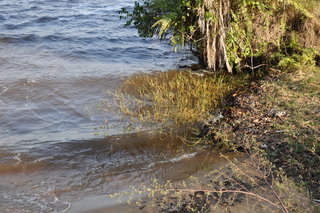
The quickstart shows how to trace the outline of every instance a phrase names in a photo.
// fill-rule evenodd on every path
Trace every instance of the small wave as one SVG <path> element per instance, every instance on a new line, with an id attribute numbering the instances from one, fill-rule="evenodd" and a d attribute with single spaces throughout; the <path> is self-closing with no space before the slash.
<path id="1" fill-rule="evenodd" d="M 56 17 L 44 16 L 42 17 L 41 17 L 35 20 L 36 23 L 45 23 L 57 20 L 60 18 Z"/>
<path id="2" fill-rule="evenodd" d="M 4 36 L 6 37 L 0 37 L 0 42 L 3 43 L 10 43 L 18 41 L 16 40 L 18 39 L 14 37 L 10 37 Z"/>
<path id="3" fill-rule="evenodd" d="M 6 19 L 4 16 L 0 15 L 0 21 L 5 21 Z"/>
<path id="4" fill-rule="evenodd" d="M 29 35 L 25 35 L 20 38 L 21 41 L 29 41 L 33 42 L 38 40 L 39 38 L 39 36 L 35 34 L 27 34 Z"/>
<path id="5" fill-rule="evenodd" d="M 155 166 L 161 164 L 159 165 L 163 164 L 172 163 L 176 163 L 180 161 L 192 158 L 198 154 L 198 152 L 193 152 L 195 153 L 184 154 L 180 156 L 167 160 L 163 161 L 161 161 L 154 163 L 154 162 L 148 165 L 147 167 L 143 168 L 143 170 L 147 170 Z"/>
<path id="6" fill-rule="evenodd" d="M 43 9 L 41 7 L 37 6 L 33 6 L 28 9 L 30 10 L 38 10 Z"/>
<path id="7" fill-rule="evenodd" d="M 169 160 L 169 162 L 174 163 L 182 160 L 191 158 L 197 155 L 199 153 L 195 152 L 194 153 L 186 154 L 184 154 L 180 156 Z"/>
<path id="8" fill-rule="evenodd" d="M 32 162 L 35 163 L 36 163 L 44 161 L 48 161 L 54 158 L 54 156 L 45 156 L 47 157 L 42 157 L 37 159 Z"/>
<path id="9" fill-rule="evenodd" d="M 16 163 L 21 163 L 22 161 L 20 157 L 21 155 L 21 153 L 16 154 L 13 158 L 13 159 L 19 161 Z"/>
<path id="10" fill-rule="evenodd" d="M 7 24 L 3 26 L 8 30 L 13 30 L 21 28 L 21 25 L 10 24 Z"/>
<path id="11" fill-rule="evenodd" d="M 10 23 L 4 24 L 3 27 L 8 30 L 15 30 L 19 29 L 19 30 L 29 26 L 33 23 L 32 21 L 28 21 L 28 18 L 23 17 L 19 17 L 19 21 L 17 21 L 13 23 L 12 22 Z"/>
<path id="12" fill-rule="evenodd" d="M 59 42 L 75 40 L 78 38 L 68 38 L 63 36 L 57 35 L 50 35 L 40 36 L 36 34 L 19 34 L 21 35 L 16 35 L 6 36 L 0 37 L 0 42 L 5 43 L 16 43 L 31 42 L 48 41 Z M 19 27 L 17 26 L 16 26 L 17 28 Z M 13 27 L 15 26 L 11 26 Z M 13 29 L 15 28 L 11 28 Z"/>
<path id="13" fill-rule="evenodd" d="M 38 40 L 39 38 L 40 37 L 34 34 L 25 34 L 23 35 L 18 35 L 8 36 L 0 37 L 0 42 L 5 43 L 12 43 L 25 42 L 23 41 L 29 42 L 33 42 Z"/>
<path id="14" fill-rule="evenodd" d="M 55 35 L 49 35 L 42 37 L 43 40 L 50 41 L 61 41 L 72 40 L 72 38 L 67 38 L 63 36 Z"/>

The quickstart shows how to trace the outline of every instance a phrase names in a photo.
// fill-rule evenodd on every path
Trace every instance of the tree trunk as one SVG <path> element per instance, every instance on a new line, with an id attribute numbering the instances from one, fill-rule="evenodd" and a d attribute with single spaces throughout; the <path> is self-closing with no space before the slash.
<path id="1" fill-rule="evenodd" d="M 227 72 L 231 73 L 232 71 L 227 55 L 226 46 L 226 32 L 228 25 L 228 21 L 230 6 L 230 0 L 203 0 L 202 6 L 198 9 L 199 17 L 199 25 L 201 34 L 203 38 L 202 43 L 199 49 L 202 61 L 206 64 L 207 68 L 215 72 Z"/>

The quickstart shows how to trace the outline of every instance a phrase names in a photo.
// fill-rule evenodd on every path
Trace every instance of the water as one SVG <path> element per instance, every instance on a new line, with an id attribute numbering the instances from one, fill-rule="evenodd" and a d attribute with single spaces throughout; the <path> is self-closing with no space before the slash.
<path id="1" fill-rule="evenodd" d="M 139 38 L 134 28 L 123 28 L 124 21 L 120 21 L 117 12 L 121 7 L 132 7 L 134 0 L 59 0 L 55 1 L 43 0 L 0 0 L 0 212 L 67 212 L 72 204 L 90 196 L 103 195 L 126 190 L 129 186 L 147 182 L 152 178 L 165 179 L 183 179 L 204 166 L 198 163 L 210 158 L 206 152 L 175 152 L 176 142 L 167 137 L 161 142 L 156 134 L 123 134 L 122 127 L 123 123 L 116 114 L 99 112 L 96 105 L 101 99 L 110 98 L 104 90 L 114 90 L 124 78 L 138 72 L 150 72 L 154 70 L 167 70 L 175 67 L 180 59 L 192 58 L 188 52 L 174 53 L 166 40 L 161 43 L 155 39 L 147 39 Z M 110 136 L 94 135 L 94 129 L 102 125 L 105 120 L 109 121 L 110 128 L 104 131 Z"/>

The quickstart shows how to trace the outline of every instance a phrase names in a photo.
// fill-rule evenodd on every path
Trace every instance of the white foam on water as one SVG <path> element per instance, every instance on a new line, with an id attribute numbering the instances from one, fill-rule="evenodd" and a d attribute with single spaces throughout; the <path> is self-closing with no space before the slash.
<path id="1" fill-rule="evenodd" d="M 0 196 L 2 198 L 0 202 L 0 212 L 4 211 L 5 212 L 12 212 L 19 213 L 26 212 L 41 213 L 45 212 L 58 213 L 64 213 L 68 211 L 71 207 L 71 203 L 69 202 L 59 200 L 59 198 L 55 196 L 53 197 L 47 197 L 46 195 L 32 194 L 17 194 L 14 196 L 4 194 Z M 16 210 L 15 207 L 20 207 Z"/>
<path id="2" fill-rule="evenodd" d="M 176 163 L 180 161 L 192 158 L 198 154 L 198 152 L 193 152 L 195 153 L 184 154 L 180 156 L 167 160 L 163 161 L 161 161 L 154 163 L 154 162 L 148 165 L 147 167 L 143 168 L 143 170 L 146 170 L 151 168 L 157 165 L 162 164 L 172 163 Z"/>
<path id="3" fill-rule="evenodd" d="M 180 156 L 169 160 L 170 162 L 174 163 L 182 160 L 191 158 L 198 154 L 198 152 L 193 152 L 195 153 L 185 154 L 184 154 Z"/>
<path id="4" fill-rule="evenodd" d="M 2 92 L 1 90 L 0 95 L 1 95 L 8 91 L 10 89 L 8 87 L 4 86 L 2 88 Z"/>
<path id="5" fill-rule="evenodd" d="M 18 161 L 17 164 L 21 163 L 22 161 L 20 157 L 21 155 L 21 153 L 17 153 L 13 158 L 14 160 Z"/>

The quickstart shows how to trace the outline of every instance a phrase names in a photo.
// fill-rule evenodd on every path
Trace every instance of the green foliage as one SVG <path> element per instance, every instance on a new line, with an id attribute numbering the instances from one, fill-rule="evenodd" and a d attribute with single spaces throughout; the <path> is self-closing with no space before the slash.
<path id="1" fill-rule="evenodd" d="M 127 19 L 126 26 L 132 25 L 137 28 L 139 35 L 145 37 L 152 37 L 156 35 L 161 39 L 168 37 L 172 46 L 176 50 L 179 45 L 183 47 L 188 43 L 191 50 L 198 52 L 197 55 L 201 55 L 205 49 L 202 45 L 206 35 L 200 31 L 199 22 L 199 8 L 205 3 L 201 0 L 147 0 L 140 4 L 136 1 L 132 12 L 124 8 L 118 13 L 123 14 L 122 18 Z M 239 67 L 241 60 L 254 54 L 251 47 L 252 37 L 252 24 L 253 18 L 257 11 L 265 12 L 269 12 L 271 7 L 270 0 L 256 1 L 258 0 L 237 0 L 231 2 L 231 7 L 230 11 L 231 17 L 230 28 L 227 33 L 227 46 L 228 56 L 233 65 Z M 213 11 L 207 10 L 204 15 L 206 21 L 211 20 L 214 24 L 216 21 L 216 16 Z"/>
<path id="2" fill-rule="evenodd" d="M 256 57 L 262 54 L 265 54 L 267 45 L 262 37 L 258 43 L 253 31 L 258 31 L 261 29 L 253 29 L 257 26 L 252 25 L 256 22 L 257 17 L 261 18 L 262 16 L 265 20 L 265 27 L 269 27 L 268 18 L 274 13 L 275 9 L 272 0 L 264 0 L 260 1 L 250 0 L 238 0 L 232 2 L 232 8 L 230 12 L 231 15 L 230 26 L 228 30 L 226 39 L 228 56 L 231 63 L 236 70 L 241 70 L 241 63 L 248 58 L 252 57 Z"/>
<path id="3" fill-rule="evenodd" d="M 121 17 L 127 19 L 126 26 L 132 25 L 137 28 L 139 35 L 143 37 L 152 37 L 156 35 L 161 39 L 168 37 L 170 38 L 171 45 L 175 47 L 179 45 L 184 46 L 186 42 L 190 43 L 194 43 L 196 38 L 195 34 L 197 30 L 196 19 L 196 9 L 199 5 L 201 1 L 199 0 L 146 0 L 141 4 L 136 1 L 133 10 L 129 12 L 127 9 L 123 8 L 119 13 L 125 15 Z"/>
<path id="4" fill-rule="evenodd" d="M 295 23 L 291 23 L 285 18 L 293 13 L 295 17 L 294 21 L 299 19 L 299 26 L 309 17 L 314 17 L 311 9 L 316 7 L 316 0 L 307 1 L 305 0 L 289 0 L 285 1 L 271 0 L 230 0 L 229 16 L 226 31 L 226 43 L 227 55 L 229 62 L 233 68 L 239 71 L 244 67 L 253 67 L 252 58 L 263 56 L 267 59 L 271 55 L 270 51 L 279 51 L 269 47 L 276 46 L 283 46 L 283 36 L 289 37 L 292 30 L 290 25 L 295 25 Z M 200 63 L 206 64 L 210 59 L 206 58 L 206 53 L 208 53 L 207 45 L 204 41 L 209 35 L 202 31 L 206 28 L 199 23 L 204 23 L 208 27 L 210 22 L 217 23 L 217 11 L 213 8 L 206 8 L 203 15 L 205 22 L 202 22 L 200 12 L 202 7 L 207 3 L 203 0 L 146 0 L 141 3 L 135 2 L 133 10 L 129 11 L 124 8 L 119 12 L 127 21 L 126 26 L 132 25 L 137 28 L 140 36 L 147 37 L 157 36 L 161 39 L 169 38 L 171 44 L 175 50 L 180 46 L 183 47 L 188 44 L 190 48 L 198 57 Z M 298 54 L 293 57 L 283 58 L 278 67 L 283 68 L 289 67 L 294 68 L 298 68 L 299 60 Z M 211 57 L 218 57 L 214 54 L 207 54 Z M 217 0 L 214 4 L 219 5 Z M 216 25 L 214 27 L 224 27 Z M 290 43 L 296 45 L 298 43 Z M 247 62 L 251 59 L 251 63 Z"/>
<path id="5" fill-rule="evenodd" d="M 316 62 L 315 61 L 315 57 L 318 53 L 316 51 L 310 48 L 305 48 L 303 47 L 299 44 L 297 36 L 293 33 L 290 38 L 287 44 L 282 44 L 284 45 L 282 52 L 284 53 L 275 53 L 273 56 L 279 60 L 278 65 L 277 65 L 281 70 L 289 72 L 299 70 L 304 68 L 309 67 L 315 66 Z"/>

